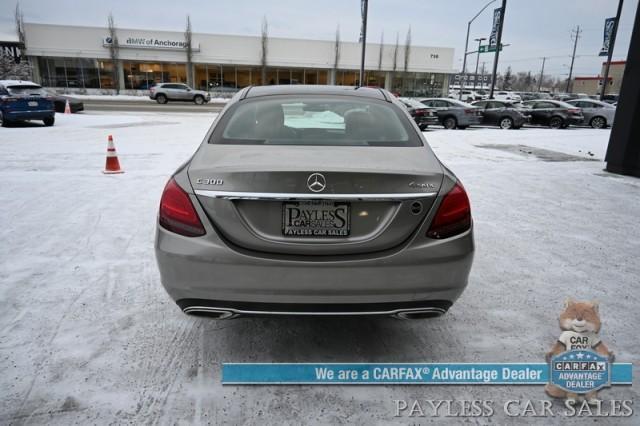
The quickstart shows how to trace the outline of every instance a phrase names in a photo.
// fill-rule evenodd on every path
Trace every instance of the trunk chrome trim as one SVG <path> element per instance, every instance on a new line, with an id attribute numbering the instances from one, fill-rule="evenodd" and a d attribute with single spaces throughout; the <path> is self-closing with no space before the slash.
<path id="1" fill-rule="evenodd" d="M 411 309 L 402 308 L 386 310 L 354 311 L 339 311 L 335 312 L 313 311 L 298 311 L 276 310 L 254 310 L 230 308 L 220 308 L 204 306 L 187 306 L 182 311 L 187 314 L 192 313 L 202 313 L 221 314 L 217 319 L 231 319 L 239 316 L 264 315 L 308 316 L 394 316 L 403 319 L 411 319 L 410 314 L 428 313 L 432 313 L 436 315 L 442 315 L 446 313 L 446 309 L 438 307 L 410 308 Z"/>
<path id="2" fill-rule="evenodd" d="M 237 192 L 209 190 L 195 190 L 195 194 L 207 197 L 234 200 L 306 200 L 310 199 L 325 200 L 367 200 L 388 201 L 414 199 L 435 197 L 438 192 L 418 193 L 402 193 L 380 194 L 354 194 L 312 193 L 277 193 L 255 192 Z"/>

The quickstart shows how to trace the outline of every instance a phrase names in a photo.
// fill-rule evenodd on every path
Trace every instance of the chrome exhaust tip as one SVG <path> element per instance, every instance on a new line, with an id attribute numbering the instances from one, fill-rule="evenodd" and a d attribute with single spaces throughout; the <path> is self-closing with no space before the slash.
<path id="1" fill-rule="evenodd" d="M 427 308 L 419 308 L 400 311 L 392 315 L 396 318 L 404 320 L 425 319 L 431 318 L 435 318 L 443 315 L 446 311 L 445 309 L 437 307 L 429 307 Z"/>
<path id="2" fill-rule="evenodd" d="M 232 311 L 218 308 L 213 308 L 201 306 L 189 306 L 182 309 L 185 314 L 197 316 L 204 316 L 220 320 L 225 320 L 234 318 L 239 316 L 238 314 Z"/>

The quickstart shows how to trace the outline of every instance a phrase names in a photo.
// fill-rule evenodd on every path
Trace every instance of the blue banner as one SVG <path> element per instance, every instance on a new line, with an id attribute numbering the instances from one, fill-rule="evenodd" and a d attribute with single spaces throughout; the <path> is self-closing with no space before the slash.
<path id="1" fill-rule="evenodd" d="M 603 45 L 600 51 L 599 56 L 608 56 L 610 43 L 613 32 L 613 28 L 615 24 L 615 18 L 607 18 L 605 21 L 604 30 Z"/>
<path id="2" fill-rule="evenodd" d="M 495 8 L 493 15 L 493 21 L 491 33 L 489 39 L 489 47 L 497 47 L 497 37 L 499 29 L 502 10 L 501 8 Z"/>
<path id="3" fill-rule="evenodd" d="M 380 384 L 384 385 L 393 384 L 468 385 L 495 385 L 499 384 L 518 385 L 543 384 L 549 382 L 550 365 L 545 363 L 332 363 L 224 363 L 222 370 L 222 384 Z M 632 384 L 632 363 L 614 363 L 610 365 L 610 383 L 614 385 Z"/>

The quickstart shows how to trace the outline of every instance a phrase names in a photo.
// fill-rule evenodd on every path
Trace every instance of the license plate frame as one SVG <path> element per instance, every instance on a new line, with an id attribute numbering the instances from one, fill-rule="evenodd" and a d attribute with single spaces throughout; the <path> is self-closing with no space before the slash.
<path id="1" fill-rule="evenodd" d="M 351 203 L 339 201 L 321 200 L 299 200 L 295 201 L 282 201 L 282 235 L 286 237 L 299 238 L 346 238 L 350 236 L 351 232 Z M 294 218 L 294 210 L 298 211 Z M 341 226 L 335 226 L 341 224 Z"/>

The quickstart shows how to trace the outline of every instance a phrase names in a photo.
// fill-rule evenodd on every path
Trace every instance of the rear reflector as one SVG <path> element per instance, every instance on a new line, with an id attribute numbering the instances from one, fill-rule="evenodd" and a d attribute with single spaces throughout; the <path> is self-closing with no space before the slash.
<path id="1" fill-rule="evenodd" d="M 429 229 L 426 235 L 428 237 L 438 239 L 448 238 L 466 231 L 470 229 L 472 220 L 469 200 L 462 184 L 458 182 L 445 196 L 441 203 Z"/>
<path id="2" fill-rule="evenodd" d="M 205 234 L 205 230 L 187 193 L 171 178 L 165 187 L 161 198 L 159 216 L 159 222 L 162 227 L 172 232 L 189 237 L 201 236 Z"/>

